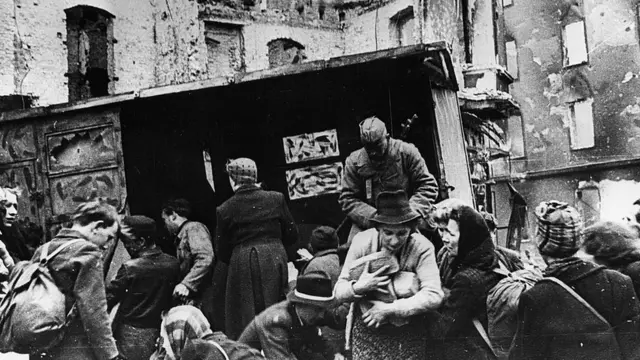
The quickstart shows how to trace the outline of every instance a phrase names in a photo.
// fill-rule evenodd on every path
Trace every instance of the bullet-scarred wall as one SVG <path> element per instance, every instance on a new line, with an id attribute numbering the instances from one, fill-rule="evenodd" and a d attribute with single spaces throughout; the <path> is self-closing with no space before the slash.
<path id="1" fill-rule="evenodd" d="M 210 21 L 211 17 L 203 15 L 206 4 L 190 0 L 151 0 L 147 2 L 124 0 L 69 0 L 52 2 L 10 0 L 10 6 L 0 6 L 0 41 L 7 46 L 0 48 L 0 95 L 34 95 L 36 106 L 44 106 L 68 101 L 67 33 L 65 9 L 80 5 L 90 6 L 109 12 L 113 17 L 113 72 L 110 87 L 112 93 L 121 93 L 146 88 L 195 81 L 210 77 L 207 71 L 208 51 L 205 39 L 205 21 Z M 262 19 L 280 10 L 256 14 L 252 11 L 234 10 L 241 15 L 242 40 L 245 47 L 242 53 L 245 68 L 237 67 L 240 71 L 250 71 L 268 68 L 267 43 L 278 38 L 288 38 L 298 42 L 304 46 L 307 60 L 323 59 L 343 55 L 344 34 L 337 23 L 337 11 L 332 8 L 325 10 L 323 22 L 310 8 L 301 14 L 295 10 L 295 2 L 291 2 L 291 12 L 297 17 L 282 19 L 273 16 L 269 19 Z M 223 56 L 220 61 L 229 61 L 229 56 Z"/>

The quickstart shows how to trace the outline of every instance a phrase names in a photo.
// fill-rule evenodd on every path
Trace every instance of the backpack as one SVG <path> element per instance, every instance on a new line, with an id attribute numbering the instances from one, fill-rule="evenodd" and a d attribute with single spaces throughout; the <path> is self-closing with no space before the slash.
<path id="1" fill-rule="evenodd" d="M 67 314 L 65 296 L 55 283 L 47 264 L 64 249 L 77 242 L 85 240 L 77 239 L 62 244 L 52 253 L 48 255 L 49 242 L 43 245 L 39 261 L 24 261 L 17 264 L 10 277 L 8 292 L 0 303 L 0 352 L 13 352 L 25 354 L 30 354 L 45 351 L 55 346 L 62 340 L 67 325 L 75 313 L 75 303 Z"/>
<path id="2" fill-rule="evenodd" d="M 517 329 L 518 323 L 518 307 L 521 294 L 533 287 L 538 281 L 542 279 L 542 273 L 536 269 L 522 269 L 511 272 L 500 260 L 499 265 L 501 266 L 493 271 L 504 277 L 488 292 L 486 304 L 487 309 L 488 331 L 486 331 L 478 319 L 473 319 L 474 325 L 494 354 L 499 359 L 504 359 L 508 358 L 509 350 Z"/>

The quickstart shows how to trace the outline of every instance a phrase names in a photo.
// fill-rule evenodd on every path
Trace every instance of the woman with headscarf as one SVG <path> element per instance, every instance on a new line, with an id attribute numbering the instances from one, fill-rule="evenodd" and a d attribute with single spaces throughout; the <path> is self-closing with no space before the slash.
<path id="1" fill-rule="evenodd" d="M 611 269 L 616 270 L 630 277 L 633 283 L 636 294 L 640 294 L 640 239 L 638 239 L 635 231 L 626 224 L 620 222 L 608 221 L 602 221 L 586 228 L 583 234 L 583 241 L 582 248 L 584 252 L 591 256 L 596 263 Z"/>
<path id="2" fill-rule="evenodd" d="M 444 354 L 447 359 L 495 359 L 494 355 L 473 322 L 476 318 L 486 330 L 488 324 L 486 303 L 488 292 L 500 281 L 501 277 L 493 271 L 499 266 L 490 232 L 482 215 L 472 208 L 462 203 L 457 203 L 435 219 L 440 233 L 451 260 L 449 268 L 450 274 L 444 278 L 443 286 L 450 292 L 440 310 L 439 333 L 445 338 Z"/>
<path id="3" fill-rule="evenodd" d="M 404 191 L 382 192 L 378 197 L 376 203 L 377 212 L 370 221 L 374 223 L 375 227 L 359 233 L 354 237 L 334 291 L 338 303 L 352 303 L 346 330 L 350 335 L 349 340 L 354 360 L 394 360 L 421 360 L 427 358 L 427 329 L 424 325 L 424 316 L 428 311 L 437 309 L 443 298 L 433 244 L 416 230 L 421 216 L 412 209 Z"/>
<path id="4" fill-rule="evenodd" d="M 230 340 L 221 332 L 212 332 L 209 322 L 199 309 L 190 305 L 183 305 L 172 308 L 162 316 L 162 322 L 160 330 L 160 337 L 156 345 L 156 350 L 149 360 L 200 360 L 204 359 L 211 360 L 251 360 L 264 359 L 260 352 L 246 345 Z"/>
<path id="5" fill-rule="evenodd" d="M 298 230 L 282 193 L 262 190 L 257 181 L 257 166 L 253 160 L 246 158 L 241 158 L 228 162 L 227 169 L 230 183 L 235 194 L 216 209 L 217 221 L 215 247 L 220 260 L 229 265 L 226 288 L 225 311 L 225 333 L 235 341 L 255 316 L 270 306 L 285 299 L 288 279 L 287 253 L 285 247 L 294 245 L 298 239 Z"/>

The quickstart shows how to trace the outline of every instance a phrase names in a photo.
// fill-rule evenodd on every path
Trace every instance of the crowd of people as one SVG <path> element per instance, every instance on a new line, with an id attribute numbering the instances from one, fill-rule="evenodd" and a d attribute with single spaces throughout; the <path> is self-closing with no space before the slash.
<path id="1" fill-rule="evenodd" d="M 158 223 L 143 215 L 120 216 L 114 207 L 98 199 L 79 206 L 70 221 L 46 246 L 37 247 L 9 231 L 17 217 L 17 191 L 0 188 L 3 218 L 0 248 L 0 275 L 5 285 L 20 261 L 40 261 L 42 253 L 58 253 L 46 265 L 65 298 L 65 305 L 70 314 L 62 339 L 46 350 L 30 353 L 33 359 L 165 359 L 169 360 L 216 359 L 405 359 L 640 359 L 640 202 L 632 205 L 635 213 L 619 221 L 602 221 L 586 228 L 579 213 L 568 204 L 556 201 L 543 202 L 534 210 L 537 221 L 536 243 L 543 262 L 535 262 L 497 244 L 495 217 L 455 198 L 437 202 L 438 185 L 415 146 L 389 137 L 384 123 L 373 116 L 359 124 L 363 147 L 347 157 L 339 202 L 347 218 L 350 231 L 347 241 L 341 245 L 335 228 L 319 225 L 308 238 L 309 246 L 292 255 L 288 250 L 300 242 L 297 227 L 283 194 L 260 188 L 256 163 L 246 157 L 230 161 L 226 166 L 234 195 L 217 208 L 215 232 L 191 218 L 191 207 L 187 199 L 171 199 L 158 209 L 167 230 L 175 237 L 176 257 L 165 254 L 156 244 Z M 132 258 L 121 265 L 113 279 L 105 279 L 110 260 L 105 254 L 118 238 Z M 214 267 L 218 261 L 229 267 L 225 283 L 214 281 Z M 288 263 L 294 261 L 299 272 L 295 282 L 289 283 Z M 224 294 L 224 306 L 214 305 L 213 296 Z"/>

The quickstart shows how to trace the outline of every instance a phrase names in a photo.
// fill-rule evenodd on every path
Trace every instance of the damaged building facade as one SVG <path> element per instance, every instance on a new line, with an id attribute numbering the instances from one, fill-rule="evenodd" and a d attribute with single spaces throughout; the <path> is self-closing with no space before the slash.
<path id="1" fill-rule="evenodd" d="M 513 172 L 522 172 L 524 149 L 523 130 L 519 107 L 509 92 L 511 83 L 517 76 L 512 35 L 506 28 L 504 3 L 500 0 L 187 0 L 136 2 L 125 0 L 66 0 L 53 3 L 13 0 L 13 6 L 0 8 L 0 38 L 7 46 L 0 51 L 0 111 L 99 99 L 120 94 L 163 93 L 168 86 L 213 83 L 222 86 L 238 82 L 246 75 L 256 71 L 287 72 L 282 69 L 327 59 L 444 40 L 460 87 L 457 100 L 446 104 L 461 107 L 468 159 L 456 161 L 461 172 L 469 161 L 475 201 L 478 207 L 495 213 L 499 216 L 501 242 L 505 243 L 512 212 L 511 190 L 506 186 Z M 443 163 L 432 163 L 429 170 L 439 174 L 443 196 L 455 196 L 467 191 L 459 186 L 466 183 L 445 178 Z M 124 191 L 125 183 L 123 175 L 120 180 L 98 186 L 102 189 Z M 122 155 L 116 145 L 110 165 L 122 167 Z M 440 158 L 457 158 L 459 151 L 442 147 Z M 179 152 L 164 161 L 185 167 L 190 164 L 181 160 Z M 402 119 L 384 119 L 400 122 L 416 114 L 402 113 Z M 327 100 L 311 98 L 305 101 L 320 104 Z M 159 114 L 171 121 L 185 121 Z M 449 129 L 439 128 L 438 133 L 445 134 Z M 189 110 L 190 115 L 198 116 L 195 110 Z M 126 187 L 130 189 L 132 180 L 128 179 Z M 114 139 L 119 138 L 117 125 Z M 11 158 L 13 168 L 17 158 Z"/>
<path id="2" fill-rule="evenodd" d="M 538 1 L 504 0 L 506 51 L 510 59 L 509 72 L 515 77 L 510 92 L 521 108 L 525 145 L 519 158 L 512 158 L 509 172 L 495 185 L 499 203 L 509 203 L 509 179 L 528 204 L 529 223 L 534 224 L 533 209 L 542 201 L 555 199 L 567 202 L 580 210 L 589 224 L 600 219 L 621 219 L 633 201 L 640 197 L 640 173 L 638 169 L 640 149 L 640 83 L 637 70 L 640 60 L 638 3 L 634 1 L 612 0 Z"/>
<path id="3" fill-rule="evenodd" d="M 0 41 L 6 45 L 0 52 L 0 95 L 6 108 L 18 97 L 20 107 L 43 106 L 173 84 L 186 83 L 303 62 L 446 39 L 454 49 L 454 62 L 458 62 L 457 26 L 459 21 L 459 1 L 396 0 L 392 1 L 330 0 L 179 0 L 136 2 L 125 0 L 68 0 L 51 2 L 12 0 L 10 6 L 0 6 Z"/>

